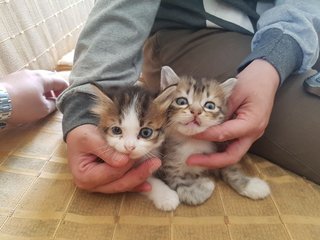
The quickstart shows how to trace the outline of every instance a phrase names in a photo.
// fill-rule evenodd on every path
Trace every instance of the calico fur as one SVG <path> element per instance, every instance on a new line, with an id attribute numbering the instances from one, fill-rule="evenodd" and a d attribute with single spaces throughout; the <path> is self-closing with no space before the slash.
<path id="1" fill-rule="evenodd" d="M 121 153 L 126 154 L 133 159 L 139 159 L 144 157 L 151 156 L 152 151 L 156 152 L 164 140 L 164 127 L 166 123 L 166 111 L 171 101 L 169 97 L 172 88 L 168 88 L 157 97 L 137 86 L 117 87 L 112 87 L 104 90 L 97 85 L 91 85 L 95 93 L 95 103 L 91 111 L 94 114 L 99 118 L 99 122 L 98 127 L 105 138 L 109 146 Z"/>
<path id="2" fill-rule="evenodd" d="M 118 87 L 110 88 L 106 90 L 101 89 L 99 86 L 93 85 L 95 96 L 95 103 L 91 111 L 94 114 L 99 118 L 99 122 L 98 127 L 107 142 L 105 152 L 110 148 L 114 148 L 118 152 L 128 155 L 131 159 L 135 159 L 137 165 L 151 157 L 156 157 L 161 158 L 159 149 L 165 138 L 164 129 L 167 122 L 167 117 L 166 112 L 172 101 L 171 93 L 175 90 L 175 86 L 168 87 L 157 96 L 151 94 L 138 86 Z M 170 188 L 161 180 L 152 176 L 147 180 L 152 186 L 152 190 L 144 194 L 152 200 L 157 208 L 167 211 L 171 210 L 179 205 L 179 198 L 176 192 Z M 153 131 L 150 136 L 146 133 Z"/>

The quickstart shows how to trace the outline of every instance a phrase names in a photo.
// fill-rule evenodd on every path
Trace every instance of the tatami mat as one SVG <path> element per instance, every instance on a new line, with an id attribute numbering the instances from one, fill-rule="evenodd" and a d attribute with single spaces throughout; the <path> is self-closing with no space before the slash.
<path id="1" fill-rule="evenodd" d="M 247 171 L 253 175 L 259 175 L 270 183 L 273 194 L 265 200 L 255 201 L 239 196 L 222 182 L 218 181 L 214 195 L 203 205 L 196 207 L 181 205 L 176 211 L 168 213 L 159 211 L 144 196 L 134 193 L 109 195 L 86 192 L 75 187 L 66 161 L 66 146 L 62 140 L 61 125 L 61 113 L 56 113 L 40 123 L 15 129 L 1 135 L 0 146 L 0 239 L 26 240 L 31 239 L 61 239 L 97 240 L 101 239 L 120 240 L 163 240 L 268 240 L 320 240 L 320 187 L 290 173 L 256 156 L 248 155 L 244 160 Z"/>

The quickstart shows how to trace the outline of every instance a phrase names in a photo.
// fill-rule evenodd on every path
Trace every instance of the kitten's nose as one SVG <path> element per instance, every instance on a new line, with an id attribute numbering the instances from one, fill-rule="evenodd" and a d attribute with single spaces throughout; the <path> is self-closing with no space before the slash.
<path id="1" fill-rule="evenodd" d="M 134 145 L 126 145 L 124 146 L 127 151 L 132 151 L 137 147 Z"/>
<path id="2" fill-rule="evenodd" d="M 190 112 L 194 115 L 196 116 L 201 114 L 202 110 L 199 108 L 197 108 L 193 107 L 195 108 L 190 108 Z"/>

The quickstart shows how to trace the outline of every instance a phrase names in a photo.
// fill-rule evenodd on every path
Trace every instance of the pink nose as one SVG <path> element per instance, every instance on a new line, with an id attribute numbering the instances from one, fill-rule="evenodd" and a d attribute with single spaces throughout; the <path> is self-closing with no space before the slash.
<path id="1" fill-rule="evenodd" d="M 136 147 L 133 145 L 125 145 L 125 149 L 128 151 L 133 151 Z"/>
<path id="2" fill-rule="evenodd" d="M 192 114 L 196 116 L 201 114 L 202 110 L 201 109 L 191 108 L 190 111 Z"/>

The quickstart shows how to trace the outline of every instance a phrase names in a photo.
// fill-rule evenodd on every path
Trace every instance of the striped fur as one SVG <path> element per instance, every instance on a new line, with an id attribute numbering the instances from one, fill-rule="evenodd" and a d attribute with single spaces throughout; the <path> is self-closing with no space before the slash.
<path id="1" fill-rule="evenodd" d="M 193 138 L 192 135 L 199 133 L 214 125 L 220 124 L 226 119 L 227 101 L 236 82 L 236 79 L 230 79 L 220 85 L 216 80 L 206 79 L 197 80 L 191 77 L 177 77 L 171 68 L 166 67 L 163 74 L 167 78 L 172 78 L 164 81 L 168 84 L 177 84 L 174 99 L 168 110 L 168 125 L 166 129 L 166 139 L 162 147 L 163 161 L 161 169 L 157 172 L 157 176 L 177 192 L 180 201 L 192 205 L 200 204 L 206 201 L 211 195 L 214 189 L 214 181 L 209 177 L 210 173 L 209 170 L 198 167 L 187 166 L 186 161 L 189 156 L 193 154 L 200 154 L 213 153 L 217 151 L 217 145 L 214 143 Z M 224 168 L 219 171 L 224 181 L 240 194 L 253 199 L 265 198 L 270 192 L 268 185 L 260 179 L 246 176 L 241 170 L 241 166 L 237 164 L 233 166 Z"/>

